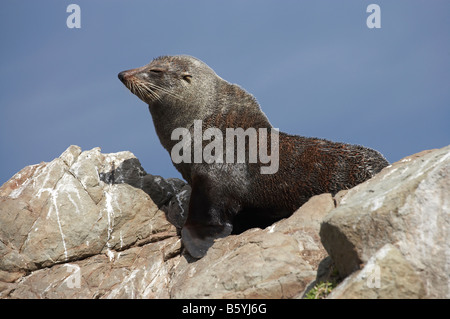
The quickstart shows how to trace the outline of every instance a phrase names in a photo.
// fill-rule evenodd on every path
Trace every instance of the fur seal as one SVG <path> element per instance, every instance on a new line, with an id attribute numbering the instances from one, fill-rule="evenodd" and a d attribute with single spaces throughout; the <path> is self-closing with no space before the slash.
<path id="1" fill-rule="evenodd" d="M 261 174 L 262 161 L 251 162 L 245 156 L 245 162 L 227 163 L 220 161 L 210 163 L 200 162 L 172 162 L 192 188 L 188 216 L 181 233 L 183 243 L 190 255 L 200 259 L 216 239 L 254 226 L 265 227 L 277 220 L 289 216 L 312 196 L 328 192 L 334 194 L 343 189 L 349 189 L 372 177 L 390 163 L 378 152 L 361 146 L 334 142 L 323 139 L 298 136 L 279 132 L 278 149 L 279 155 L 278 170 L 272 174 Z M 129 90 L 148 105 L 157 134 L 163 147 L 170 153 L 179 140 L 172 139 L 172 132 L 179 127 L 193 134 L 195 121 L 201 120 L 202 129 L 215 128 L 225 133 L 228 128 L 272 129 L 272 126 L 254 97 L 239 86 L 223 80 L 208 66 L 196 57 L 183 56 L 163 56 L 155 59 L 145 66 L 121 72 L 118 77 Z M 246 141 L 245 149 L 247 156 L 251 150 Z M 208 142 L 203 139 L 202 146 Z"/>

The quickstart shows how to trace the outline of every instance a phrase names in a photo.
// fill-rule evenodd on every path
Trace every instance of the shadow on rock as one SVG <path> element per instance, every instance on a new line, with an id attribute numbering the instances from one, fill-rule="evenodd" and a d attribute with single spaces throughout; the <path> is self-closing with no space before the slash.
<path id="1" fill-rule="evenodd" d="M 174 225 L 178 231 L 182 228 L 187 217 L 188 207 L 191 190 L 190 186 L 183 180 L 176 178 L 171 178 L 165 179 L 160 176 L 149 174 L 145 172 L 137 158 L 132 158 L 123 161 L 118 167 L 114 167 L 108 172 L 99 174 L 100 180 L 108 184 L 126 184 L 142 190 L 149 195 L 158 208 L 164 212 L 168 221 Z"/>

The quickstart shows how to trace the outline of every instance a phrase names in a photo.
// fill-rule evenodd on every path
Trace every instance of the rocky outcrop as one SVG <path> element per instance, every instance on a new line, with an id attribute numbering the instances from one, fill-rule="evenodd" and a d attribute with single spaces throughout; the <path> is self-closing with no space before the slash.
<path id="1" fill-rule="evenodd" d="M 49 163 L 42 163 L 24 168 L 0 188 L 0 283 L 0 287 L 7 289 L 1 295 L 12 293 L 11 297 L 55 297 L 59 295 L 49 288 L 58 282 L 59 278 L 67 279 L 73 269 L 80 269 L 81 265 L 70 263 L 82 261 L 86 262 L 91 261 L 91 256 L 97 263 L 105 258 L 112 262 L 103 264 L 111 267 L 115 255 L 135 247 L 136 258 L 147 250 L 140 251 L 145 244 L 157 242 L 161 256 L 167 259 L 180 247 L 176 227 L 167 221 L 166 214 L 160 208 L 165 208 L 169 215 L 183 216 L 189 189 L 181 180 L 164 180 L 160 177 L 146 174 L 133 154 L 126 152 L 102 155 L 98 148 L 82 153 L 79 147 L 71 146 L 58 158 Z M 98 267 L 92 270 L 101 270 L 101 276 L 93 276 L 96 280 L 109 274 L 105 267 Z M 69 295 L 61 294 L 60 297 L 71 296 L 68 290 Z M 113 277 L 120 280 L 114 272 Z M 85 281 L 90 286 L 91 280 Z M 38 278 L 43 275 L 46 279 Z M 45 289 L 39 290 L 46 284 Z M 58 291 L 65 291 L 59 287 Z M 96 294 L 102 294 L 101 290 Z"/>
<path id="2" fill-rule="evenodd" d="M 318 235 L 321 220 L 334 206 L 331 195 L 327 194 L 314 198 L 289 219 L 281 221 L 264 230 L 255 229 L 219 240 L 203 259 L 197 261 L 184 254 L 178 233 L 186 216 L 190 187 L 180 180 L 167 179 L 147 174 L 132 153 L 101 154 L 99 147 L 83 153 L 79 147 L 71 146 L 58 158 L 49 163 L 42 163 L 24 168 L 0 188 L 0 297 L 5 298 L 195 298 L 209 297 L 218 298 L 263 297 L 290 298 L 298 296 L 315 277 L 318 263 L 326 256 Z"/>
<path id="3" fill-rule="evenodd" d="M 184 252 L 179 233 L 187 214 L 190 186 L 178 179 L 166 179 L 146 173 L 135 156 L 129 152 L 102 154 L 99 148 L 82 152 L 78 146 L 70 146 L 58 159 L 24 168 L 0 188 L 0 298 L 301 298 L 314 283 L 326 280 L 336 268 L 342 280 L 328 298 L 450 298 L 449 177 L 450 147 L 420 153 L 406 158 L 386 168 L 372 179 L 350 190 L 338 193 L 334 198 L 328 193 L 313 197 L 290 217 L 263 229 L 250 229 L 242 233 L 217 240 L 203 259 L 195 260 Z"/>
<path id="4" fill-rule="evenodd" d="M 335 290 L 330 297 L 354 298 L 367 297 L 388 298 L 403 297 L 450 298 L 450 150 L 449 146 L 438 150 L 426 151 L 405 158 L 387 168 L 370 180 L 353 188 L 344 194 L 340 194 L 340 205 L 324 219 L 320 232 L 323 244 L 332 258 L 341 276 L 345 277 L 356 271 L 346 282 Z M 368 284 L 362 285 L 365 280 Z"/>

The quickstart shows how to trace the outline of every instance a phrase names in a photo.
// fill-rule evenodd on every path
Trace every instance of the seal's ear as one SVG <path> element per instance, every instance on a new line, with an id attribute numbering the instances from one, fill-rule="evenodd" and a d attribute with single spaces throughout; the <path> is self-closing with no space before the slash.
<path id="1" fill-rule="evenodd" d="M 191 83 L 192 75 L 186 72 L 185 71 L 182 75 L 183 80 L 184 80 L 189 83 Z"/>

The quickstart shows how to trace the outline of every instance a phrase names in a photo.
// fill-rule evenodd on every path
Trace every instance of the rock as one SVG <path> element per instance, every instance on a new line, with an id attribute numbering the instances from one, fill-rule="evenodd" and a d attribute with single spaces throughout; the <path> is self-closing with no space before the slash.
<path id="1" fill-rule="evenodd" d="M 425 298 L 425 292 L 424 286 L 418 274 L 411 265 L 403 256 L 397 248 L 390 244 L 386 244 L 371 257 L 365 265 L 363 269 L 355 272 L 344 280 L 339 286 L 332 291 L 328 298 L 333 299 L 381 299 L 399 299 L 410 299 Z"/>
<path id="2" fill-rule="evenodd" d="M 376 294 L 368 291 L 360 296 L 382 298 L 403 297 L 450 298 L 450 238 L 449 234 L 450 226 L 450 181 L 449 177 L 450 157 L 450 146 L 441 149 L 423 152 L 408 157 L 386 168 L 373 178 L 353 188 L 341 197 L 339 206 L 326 217 L 321 226 L 320 235 L 324 246 L 334 262 L 341 276 L 346 277 L 366 264 L 386 245 L 391 245 L 388 251 L 393 252 L 395 246 L 399 253 L 387 254 L 386 259 L 399 262 L 398 267 L 382 265 L 390 269 L 381 273 L 381 283 L 387 283 L 385 276 L 395 281 L 394 287 L 402 287 L 406 277 L 421 281 L 414 292 L 409 290 L 396 295 L 384 287 Z M 358 274 L 350 276 L 357 281 L 350 283 L 348 278 L 345 284 L 353 290 L 359 284 L 364 268 Z M 341 288 L 340 297 L 349 297 L 354 295 L 346 295 Z M 406 276 L 400 275 L 403 268 L 408 268 Z M 415 270 L 415 278 L 411 273 L 410 268 Z M 404 257 L 400 261 L 399 252 Z M 380 262 L 386 262 L 381 257 Z"/>
<path id="3" fill-rule="evenodd" d="M 181 266 L 172 279 L 175 283 L 173 287 L 171 296 L 176 298 L 297 298 L 310 282 L 315 279 L 319 262 L 327 255 L 320 242 L 318 234 L 320 221 L 334 206 L 331 194 L 323 194 L 312 198 L 289 218 L 280 221 L 265 229 L 251 229 L 241 234 L 231 236 L 218 240 L 208 251 L 206 256 L 187 267 Z M 186 265 L 188 260 L 182 260 Z"/>
<path id="4" fill-rule="evenodd" d="M 70 146 L 58 159 L 26 167 L 0 187 L 0 298 L 302 298 L 311 286 L 329 277 L 335 267 L 345 280 L 336 287 L 328 298 L 449 298 L 450 249 L 449 226 L 449 173 L 450 147 L 420 153 L 406 158 L 386 168 L 372 179 L 352 189 L 339 192 L 334 198 L 329 194 L 314 196 L 291 216 L 263 229 L 250 229 L 242 233 L 217 240 L 202 259 L 196 260 L 184 253 L 179 232 L 187 216 L 190 188 L 184 181 L 147 174 L 135 156 L 129 152 L 102 154 L 98 148 L 82 152 L 78 146 Z"/>
<path id="5" fill-rule="evenodd" d="M 127 182 L 139 183 L 139 178 L 148 177 L 133 154 L 126 152 L 103 155 L 98 148 L 82 153 L 79 147 L 71 146 L 58 158 L 49 163 L 43 163 L 27 167 L 18 173 L 0 188 L 0 270 L 11 272 L 26 272 L 107 252 L 112 249 L 119 250 L 175 235 L 176 231 L 175 227 L 167 221 L 164 214 L 144 191 Z M 158 187 L 158 178 L 145 179 L 142 185 L 147 186 L 152 183 Z M 106 180 L 109 175 L 114 177 Z"/>
<path id="6" fill-rule="evenodd" d="M 79 261 L 55 265 L 50 268 L 46 268 L 35 271 L 28 276 L 24 277 L 14 290 L 8 292 L 8 298 L 147 298 L 169 298 L 167 276 L 173 264 L 165 259 L 180 248 L 180 240 L 172 237 L 167 239 L 139 247 L 134 247 L 120 252 L 110 251 L 106 254 L 99 254 Z"/>
<path id="7" fill-rule="evenodd" d="M 98 148 L 82 152 L 79 147 L 71 146 L 58 158 L 49 163 L 42 163 L 24 168 L 0 188 L 0 297 L 5 298 L 220 298 L 288 298 L 299 297 L 307 284 L 314 280 L 318 263 L 326 256 L 318 234 L 321 220 L 335 206 L 331 194 L 325 194 L 314 197 L 290 217 L 264 229 L 252 229 L 240 234 L 218 240 L 203 259 L 195 260 L 184 254 L 178 231 L 186 217 L 190 192 L 190 186 L 178 179 L 167 179 L 147 174 L 133 154 L 126 152 L 102 154 Z"/>

